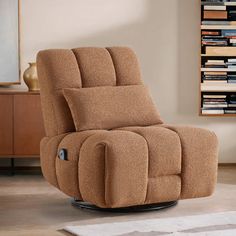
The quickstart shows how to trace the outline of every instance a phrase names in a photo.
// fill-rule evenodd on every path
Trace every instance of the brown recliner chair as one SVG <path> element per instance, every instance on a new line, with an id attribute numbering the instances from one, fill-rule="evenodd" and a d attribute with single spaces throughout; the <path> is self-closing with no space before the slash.
<path id="1" fill-rule="evenodd" d="M 87 202 L 104 209 L 146 205 L 164 203 L 157 206 L 169 206 L 179 199 L 203 197 L 211 195 L 216 184 L 218 146 L 215 134 L 205 129 L 163 124 L 141 79 L 139 66 L 135 55 L 131 49 L 124 47 L 111 47 L 109 48 L 79 48 L 71 50 L 47 50 L 39 52 L 37 58 L 37 67 L 41 90 L 41 99 L 46 135 L 41 142 L 41 164 L 43 173 L 46 180 L 66 194 L 80 201 Z"/>

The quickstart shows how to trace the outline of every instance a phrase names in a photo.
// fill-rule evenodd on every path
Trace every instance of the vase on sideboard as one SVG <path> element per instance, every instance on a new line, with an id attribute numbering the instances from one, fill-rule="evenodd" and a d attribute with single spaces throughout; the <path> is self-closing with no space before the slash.
<path id="1" fill-rule="evenodd" d="M 30 92 L 31 91 L 39 91 L 39 83 L 38 79 L 36 63 L 35 62 L 31 62 L 30 64 L 29 62 L 29 66 L 24 72 L 23 77 L 24 81 L 26 84 Z"/>

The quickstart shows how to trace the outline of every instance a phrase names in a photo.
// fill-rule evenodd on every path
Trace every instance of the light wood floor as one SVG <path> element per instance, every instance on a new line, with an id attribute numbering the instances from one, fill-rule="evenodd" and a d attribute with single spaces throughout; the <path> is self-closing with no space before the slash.
<path id="1" fill-rule="evenodd" d="M 66 225 L 72 225 L 127 221 L 142 219 L 179 216 L 199 214 L 228 211 L 236 211 L 236 167 L 221 167 L 219 170 L 218 182 L 215 194 L 211 197 L 207 198 L 180 201 L 176 207 L 167 210 L 156 212 L 129 214 L 105 213 L 82 210 L 72 207 L 69 198 L 45 182 L 42 176 L 37 176 L 33 175 L 29 176 L 17 175 L 12 177 L 0 176 L 0 236 L 53 236 L 68 235 L 59 230 Z"/>

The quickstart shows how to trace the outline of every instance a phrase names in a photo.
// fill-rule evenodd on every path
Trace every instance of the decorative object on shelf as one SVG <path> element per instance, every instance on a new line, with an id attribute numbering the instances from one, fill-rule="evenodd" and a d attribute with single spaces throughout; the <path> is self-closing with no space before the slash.
<path id="1" fill-rule="evenodd" d="M 24 82 L 25 82 L 29 89 L 29 91 L 39 91 L 39 85 L 37 71 L 36 63 L 32 62 L 33 63 L 29 63 L 29 66 L 25 71 L 23 75 Z"/>

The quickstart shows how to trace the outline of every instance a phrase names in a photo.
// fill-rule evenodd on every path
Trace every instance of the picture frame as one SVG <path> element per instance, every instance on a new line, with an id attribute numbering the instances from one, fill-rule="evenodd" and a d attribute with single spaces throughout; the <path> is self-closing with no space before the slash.
<path id="1" fill-rule="evenodd" d="M 0 86 L 7 86 L 21 84 L 21 57 L 20 53 L 21 49 L 20 44 L 20 18 L 21 4 L 21 0 L 0 0 L 0 15 L 1 19 L 0 26 L 0 40 L 2 43 L 0 46 Z"/>

